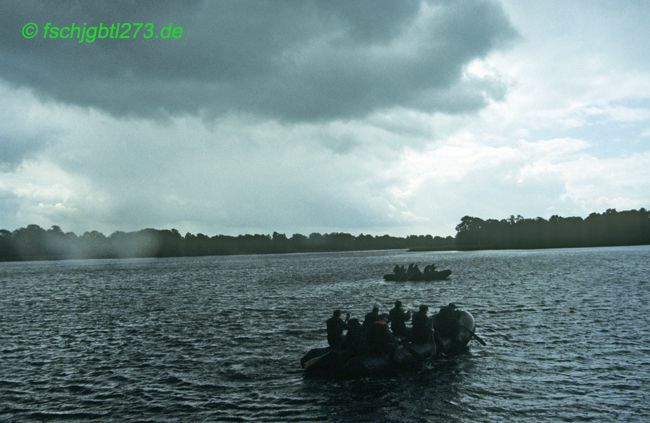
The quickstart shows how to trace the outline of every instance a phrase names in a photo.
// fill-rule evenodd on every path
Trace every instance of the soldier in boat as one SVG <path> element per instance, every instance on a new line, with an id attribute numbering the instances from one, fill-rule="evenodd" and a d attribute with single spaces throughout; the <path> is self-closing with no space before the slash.
<path id="1" fill-rule="evenodd" d="M 397 342 L 394 336 L 390 332 L 388 325 L 388 315 L 383 314 L 370 325 L 367 332 L 366 345 L 367 349 L 370 354 L 382 354 L 387 352 L 391 352 L 397 347 Z"/>
<path id="2" fill-rule="evenodd" d="M 412 318 L 412 338 L 415 343 L 424 343 L 431 342 L 433 337 L 432 332 L 432 324 L 431 320 L 427 315 L 428 309 L 428 305 L 420 305 L 419 311 L 414 314 Z"/>
<path id="3" fill-rule="evenodd" d="M 408 280 L 416 280 L 421 278 L 422 277 L 422 273 L 417 264 L 413 265 L 409 265 L 409 270 L 407 272 L 407 276 Z"/>
<path id="4" fill-rule="evenodd" d="M 411 315 L 410 311 L 404 311 L 401 301 L 396 300 L 393 308 L 389 312 L 389 317 L 392 331 L 395 336 L 407 337 L 407 329 L 405 323 L 411 319 Z"/>
<path id="5" fill-rule="evenodd" d="M 343 331 L 347 329 L 349 325 L 347 325 L 350 315 L 348 312 L 346 315 L 346 320 L 344 321 L 340 318 L 341 314 L 341 310 L 337 309 L 338 310 L 334 310 L 332 317 L 326 321 L 327 329 L 327 337 L 328 343 L 330 347 L 335 348 L 339 346 L 343 338 Z"/>
<path id="6" fill-rule="evenodd" d="M 363 324 L 363 328 L 367 331 L 371 324 L 378 320 L 379 320 L 379 310 L 377 306 L 374 306 L 371 312 L 367 313 L 365 316 Z"/>
<path id="7" fill-rule="evenodd" d="M 436 332 L 441 336 L 448 338 L 455 337 L 457 334 L 459 329 L 458 316 L 458 312 L 454 303 L 450 303 L 446 306 L 441 307 L 438 313 L 433 317 L 433 326 Z"/>
<path id="8" fill-rule="evenodd" d="M 358 319 L 354 318 L 348 321 L 348 330 L 341 344 L 342 349 L 346 355 L 346 356 L 351 357 L 362 353 L 364 344 L 363 346 L 364 339 L 363 334 L 362 327 Z"/>

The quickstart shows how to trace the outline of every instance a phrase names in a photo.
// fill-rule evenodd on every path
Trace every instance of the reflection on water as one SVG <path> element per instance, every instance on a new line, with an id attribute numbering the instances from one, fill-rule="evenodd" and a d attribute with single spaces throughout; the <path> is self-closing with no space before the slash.
<path id="1" fill-rule="evenodd" d="M 13 263 L 0 263 L 0 420 L 16 421 L 53 419 L 135 421 L 193 420 L 364 421 L 542 421 L 557 420 L 648 421 L 650 388 L 649 246 L 593 249 L 448 253 L 371 252 L 159 259 Z M 348 381 L 304 379 L 298 361 L 304 352 L 325 342 L 325 321 L 336 307 L 361 317 L 377 302 L 386 312 L 396 298 L 412 309 L 424 302 L 435 308 L 452 301 L 474 313 L 478 332 L 488 343 L 486 348 L 474 343 L 470 352 L 397 377 Z M 396 263 L 418 262 L 422 265 L 431 262 L 454 271 L 450 281 L 425 283 L 387 283 L 380 278 Z"/>

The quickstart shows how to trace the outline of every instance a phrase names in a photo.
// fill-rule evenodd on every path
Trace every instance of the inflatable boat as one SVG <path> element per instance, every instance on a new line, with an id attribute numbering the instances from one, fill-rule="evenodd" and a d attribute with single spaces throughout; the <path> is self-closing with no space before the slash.
<path id="1" fill-rule="evenodd" d="M 403 339 L 390 351 L 374 354 L 368 354 L 354 355 L 347 352 L 326 347 L 312 349 L 301 358 L 301 365 L 307 376 L 318 376 L 348 378 L 354 378 L 395 374 L 401 371 L 421 367 L 424 363 L 434 361 L 437 356 L 456 354 L 465 350 L 468 344 L 474 336 L 475 324 L 473 316 L 467 311 L 457 310 L 458 330 L 451 336 L 444 337 L 434 332 L 434 342 L 421 344 L 415 344 Z"/>

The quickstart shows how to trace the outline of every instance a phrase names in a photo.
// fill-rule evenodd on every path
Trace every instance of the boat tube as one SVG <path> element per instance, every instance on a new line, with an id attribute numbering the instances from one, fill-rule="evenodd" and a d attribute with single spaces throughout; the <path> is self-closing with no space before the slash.
<path id="1" fill-rule="evenodd" d="M 397 281 L 401 282 L 408 281 L 425 281 L 442 280 L 446 279 L 451 275 L 452 271 L 448 269 L 447 270 L 437 271 L 428 272 L 427 274 L 422 274 L 421 276 L 409 275 L 405 273 L 400 275 L 393 273 L 384 275 L 384 279 L 387 281 Z"/>
<path id="2" fill-rule="evenodd" d="M 446 337 L 441 335 L 439 332 L 435 332 L 436 343 L 441 354 L 449 355 L 463 351 L 474 336 L 475 326 L 475 321 L 473 317 L 469 312 L 462 310 L 456 310 L 458 328 L 455 334 Z"/>

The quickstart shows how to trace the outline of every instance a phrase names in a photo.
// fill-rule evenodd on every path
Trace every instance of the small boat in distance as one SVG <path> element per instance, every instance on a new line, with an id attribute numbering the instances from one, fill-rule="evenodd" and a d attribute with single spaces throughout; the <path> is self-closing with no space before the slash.
<path id="1" fill-rule="evenodd" d="M 442 280 L 446 279 L 451 275 L 452 271 L 448 269 L 439 271 L 435 270 L 435 265 L 429 265 L 424 267 L 424 272 L 420 271 L 417 265 L 410 264 L 406 270 L 404 266 L 394 265 L 393 273 L 384 275 L 384 280 L 389 281 L 397 281 L 401 282 L 408 281 L 425 281 Z"/>

